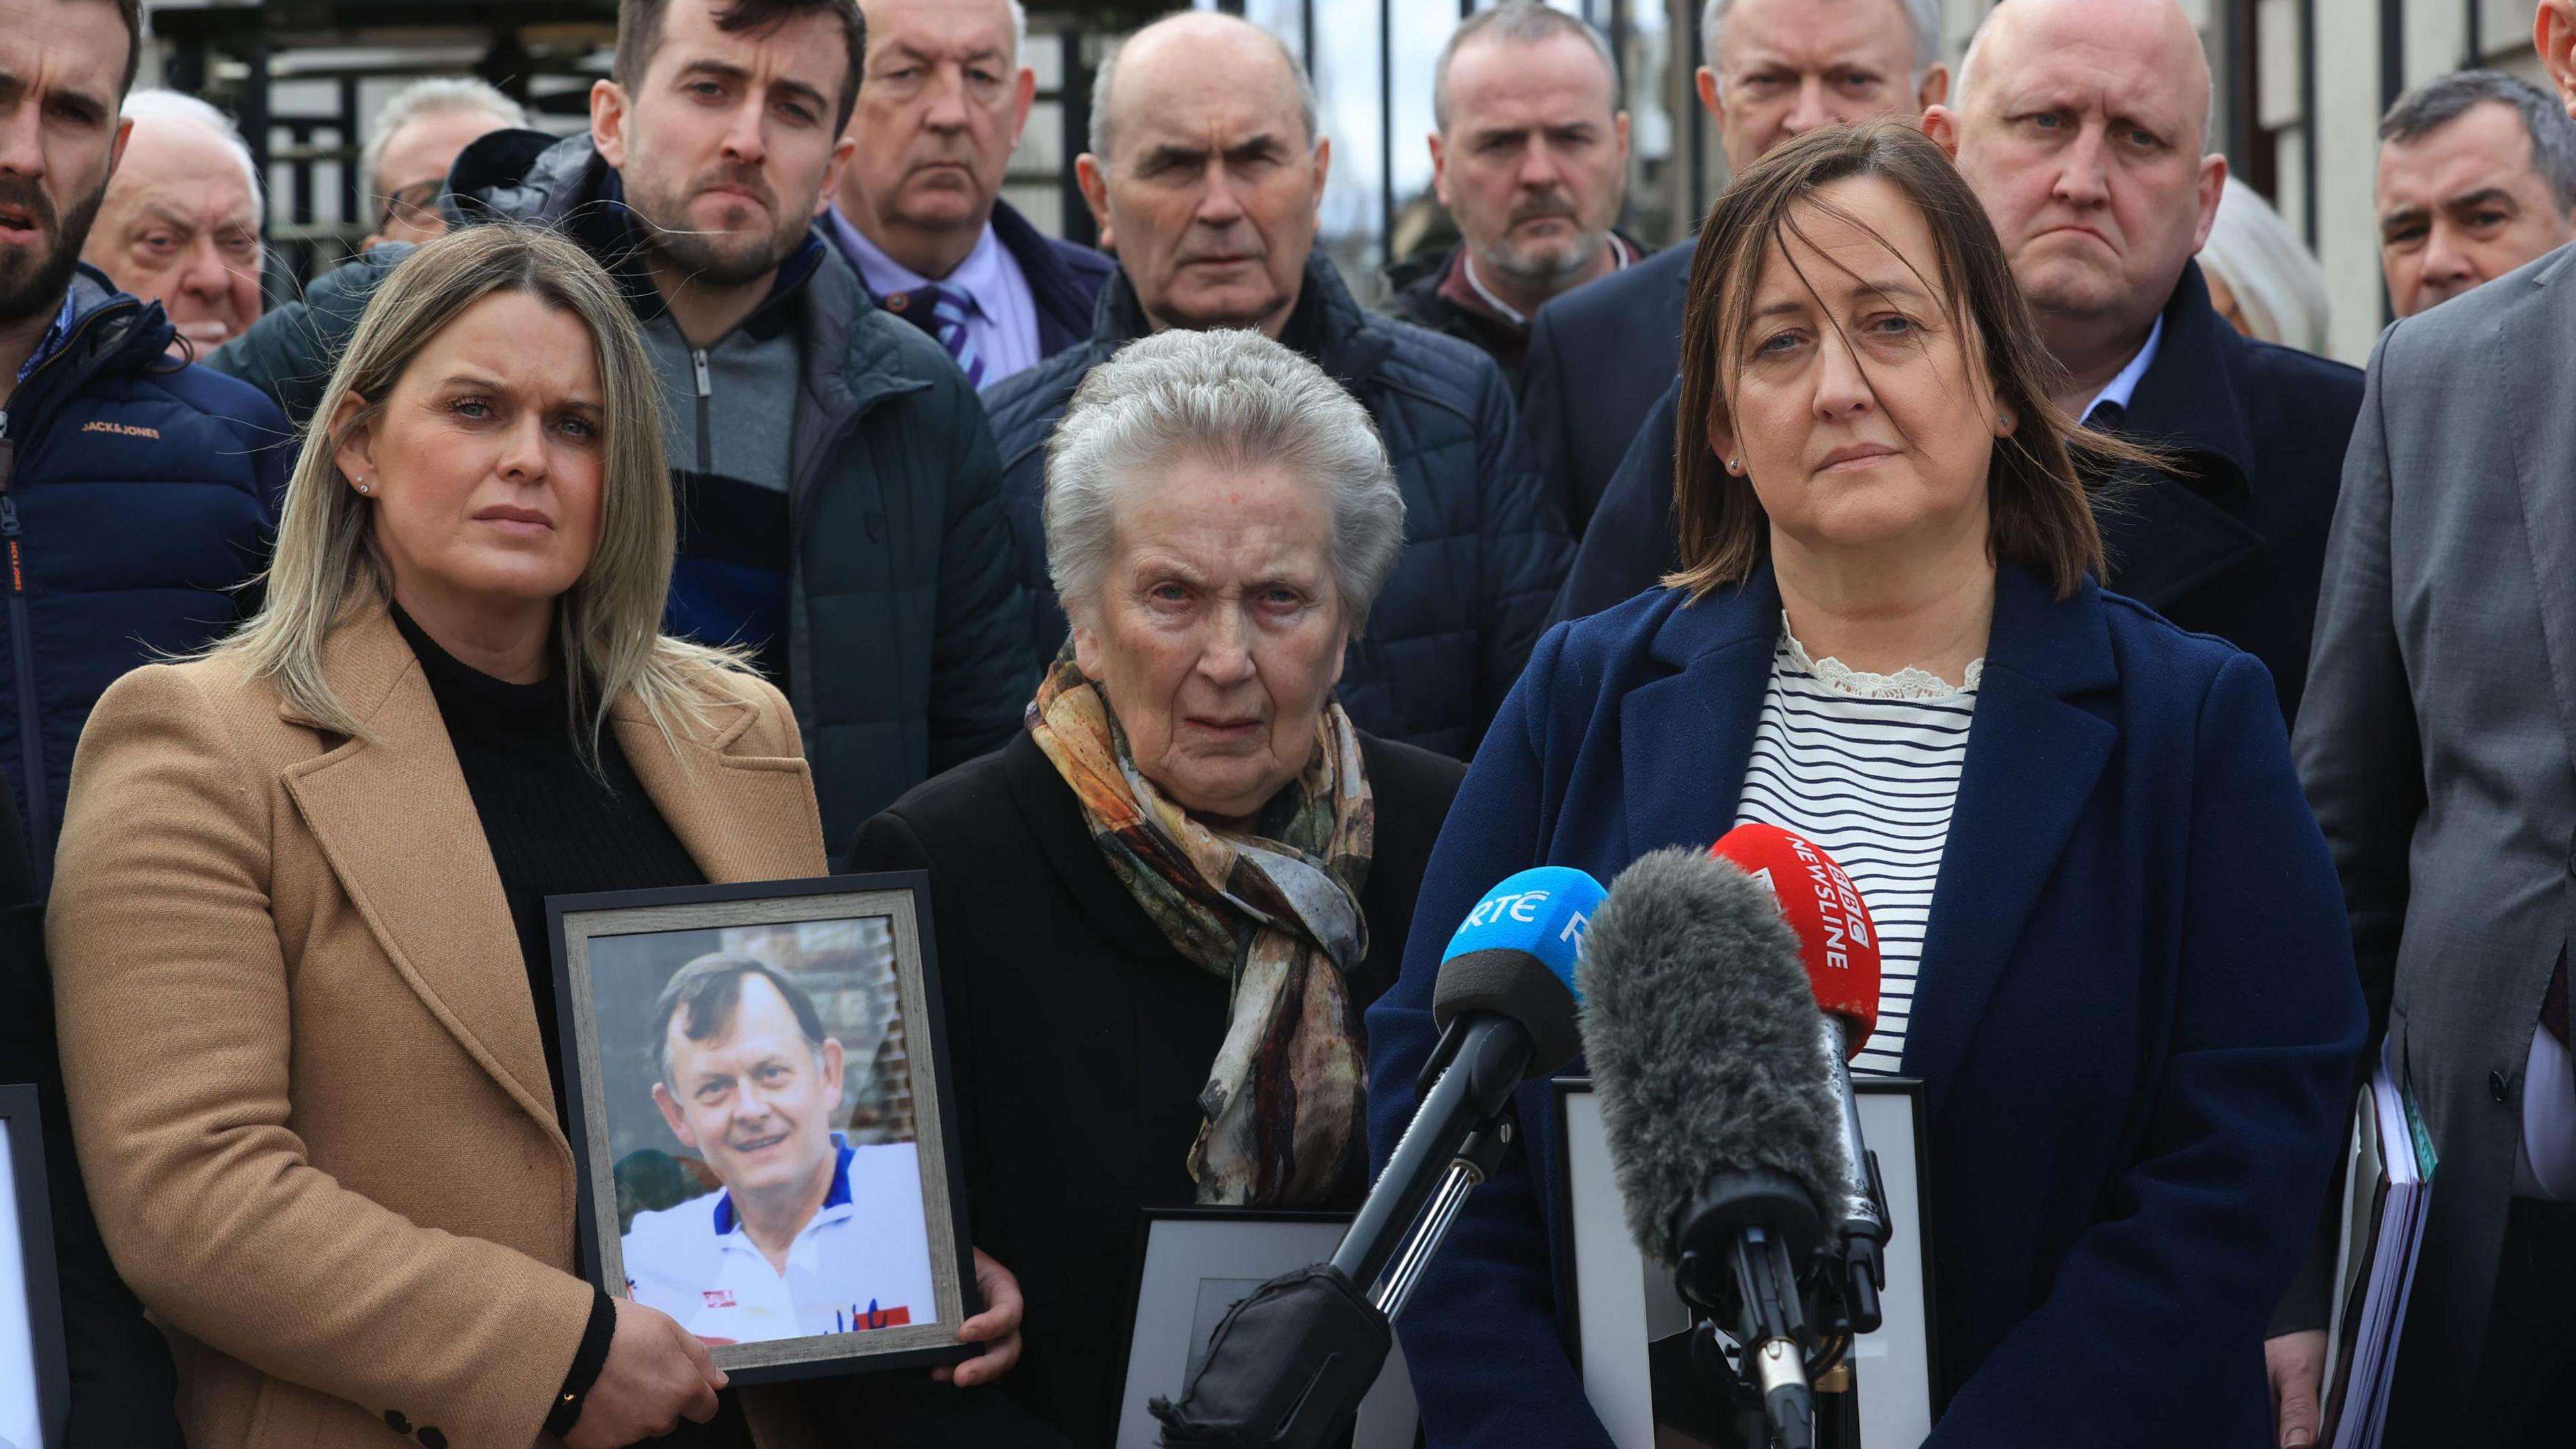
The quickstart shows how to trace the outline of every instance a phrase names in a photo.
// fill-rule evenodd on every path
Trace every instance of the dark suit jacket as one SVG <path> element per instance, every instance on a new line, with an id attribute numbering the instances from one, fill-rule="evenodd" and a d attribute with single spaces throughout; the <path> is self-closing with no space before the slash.
<path id="1" fill-rule="evenodd" d="M 1027 1300 L 1023 1359 L 1001 1386 L 1081 1446 L 1107 1445 L 1114 1439 L 1143 1208 L 1190 1206 L 1196 1194 L 1184 1162 L 1203 1122 L 1197 1099 L 1227 1028 L 1229 984 L 1183 959 L 1112 873 L 1058 771 L 1025 732 L 1001 750 L 920 786 L 859 831 L 851 868 L 928 870 L 953 1072 L 967 1144 L 970 1209 L 977 1245 L 1017 1272 Z M 1354 1007 L 1364 1007 L 1393 981 L 1433 841 L 1465 769 L 1454 760 L 1362 735 L 1363 757 L 1377 806 L 1373 860 L 1361 893 L 1370 949 L 1348 986 Z M 1329 1207 L 1355 1207 L 1366 1189 L 1357 1160 Z"/>
<path id="2" fill-rule="evenodd" d="M 2576 727 L 2576 354 L 2576 248 L 2571 246 L 2390 328 L 2377 346 L 2328 558 L 2308 700 L 2296 734 L 2298 766 L 2342 877 L 2363 987 L 2386 1026 L 2386 1053 L 2416 1091 L 2440 1166 L 2390 1393 L 2389 1445 L 2451 1444 L 2460 1432 L 2462 1386 L 2475 1380 L 2496 1285 L 2519 1144 L 2529 1048 L 2545 987 L 2576 923 Z M 2305 1316 L 2322 1325 L 2327 1306 L 2320 1295 Z"/>
<path id="3" fill-rule="evenodd" d="M 1573 536 L 1581 539 L 1614 473 L 1657 397 L 1676 376 L 1687 280 L 1695 245 L 1687 238 L 1614 275 L 1576 289 L 1544 305 L 1532 319 L 1521 391 L 1521 423 L 1535 464 L 1562 505 Z"/>
<path id="4" fill-rule="evenodd" d="M 2303 688 L 2326 541 L 2340 487 L 2344 453 L 2360 408 L 2362 375 L 2342 364 L 2241 336 L 2213 310 L 2197 262 L 2188 264 L 2165 310 L 2163 340 L 2116 431 L 2174 453 L 2175 471 L 2138 478 L 2099 518 L 2111 561 L 2109 584 L 2188 629 L 2217 635 L 2255 655 L 2270 670 L 2285 718 L 2295 718 Z M 1676 382 L 1641 429 L 1583 541 L 1553 616 L 1560 619 L 1596 612 L 1649 587 L 1675 564 L 1672 502 Z"/>
<path id="5" fill-rule="evenodd" d="M 2350 1071 L 2365 1025 L 2332 865 L 2298 787 L 2271 685 L 2257 661 L 2087 585 L 2061 603 L 2019 568 L 2006 567 L 1922 955 L 1903 1067 L 1925 1082 L 1943 1417 L 1926 1447 L 2058 1444 L 2255 1449 L 2272 1441 L 2261 1337 L 2271 1308 L 2298 1265 L 2344 1139 Z M 1494 881 L 1541 862 L 1582 868 L 1605 881 L 1646 850 L 1710 842 L 1734 820 L 1780 627 L 1780 600 L 1767 564 L 1744 586 L 1689 607 L 1662 591 L 1549 633 L 1487 737 L 1434 852 L 1400 981 L 1371 1009 L 1372 1145 L 1382 1163 L 1414 1107 L 1408 1086 L 1435 1040 L 1430 1007 L 1440 954 L 1454 923 Z M 1520 1093 L 1521 1146 L 1471 1198 L 1399 1327 L 1432 1445 L 1607 1449 L 1556 1330 L 1553 1119 L 1544 1082 Z"/>
<path id="6" fill-rule="evenodd" d="M 44 947 L 43 906 L 37 903 L 14 804 L 0 789 L 0 1083 L 33 1083 L 40 1095 L 45 1167 L 70 1378 L 68 1449 L 180 1449 L 181 1433 L 173 1408 L 175 1377 L 167 1344 L 119 1276 L 100 1237 L 75 1152 L 60 1074 L 51 985 Z"/>
<path id="7" fill-rule="evenodd" d="M 1046 236 L 1006 201 L 996 200 L 991 220 L 998 241 L 1019 265 L 1036 304 L 1040 359 L 1052 356 L 1089 336 L 1099 295 L 1116 266 L 1115 261 L 1097 250 Z M 816 227 L 858 271 L 858 258 L 850 255 L 836 224 Z"/>

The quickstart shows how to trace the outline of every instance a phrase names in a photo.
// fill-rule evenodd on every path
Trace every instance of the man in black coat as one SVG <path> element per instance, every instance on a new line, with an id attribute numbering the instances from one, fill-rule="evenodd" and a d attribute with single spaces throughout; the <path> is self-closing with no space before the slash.
<path id="1" fill-rule="evenodd" d="M 1740 172 L 1777 143 L 1822 125 L 1893 114 L 1914 115 L 1947 97 L 1950 76 L 1936 60 L 1940 33 L 1938 0 L 1706 0 L 1701 20 L 1706 62 L 1697 72 L 1697 92 L 1720 134 L 1731 173 Z M 1694 244 L 1686 240 L 1540 307 L 1530 325 L 1521 390 L 1522 423 L 1532 458 L 1577 539 L 1583 537 L 1619 463 L 1678 368 L 1679 337 Z"/>
<path id="2" fill-rule="evenodd" d="M 2193 253 L 2207 234 L 2224 176 L 2224 159 L 2202 153 L 2208 71 L 2196 37 L 2169 0 L 2016 0 L 1980 32 L 1957 112 L 1938 106 L 1925 119 L 1987 206 L 2066 380 L 2054 401 L 2091 424 L 2168 452 L 2172 467 L 2131 477 L 2099 515 L 2111 566 L 2106 583 L 2189 629 L 2215 634 L 2256 655 L 2272 673 L 2285 718 L 2294 718 L 2303 686 L 2327 535 L 2362 391 L 2361 373 L 2344 365 L 2243 337 L 2214 312 Z M 1668 392 L 1639 433 L 1586 536 L 1556 614 L 1565 618 L 1596 612 L 1653 585 L 1674 563 L 1671 498 L 1676 435 L 1675 393 Z M 2060 117 L 2076 157 L 2098 149 L 2112 113 L 2143 130 L 2148 119 L 2165 128 L 2156 162 L 2079 175 L 2083 163 L 2053 149 L 2033 156 L 2001 117 L 2002 100 L 2088 52 L 2073 37 L 2125 28 L 2134 94 Z"/>
<path id="3" fill-rule="evenodd" d="M 1137 32 L 1098 76 L 1091 151 L 1077 161 L 1086 195 L 1119 262 L 1090 340 L 994 387 L 984 398 L 1000 443 L 1014 572 L 1030 597 L 1026 638 L 1041 658 L 1053 657 L 1068 632 L 1047 568 L 1041 516 L 1048 439 L 1087 372 L 1133 340 L 1164 329 L 1256 328 L 1314 360 L 1371 412 L 1397 477 L 1407 511 L 1403 554 L 1348 654 L 1339 697 L 1360 729 L 1463 760 L 1518 675 L 1563 575 L 1569 545 L 1514 443 L 1514 404 L 1495 362 L 1468 344 L 1361 310 L 1313 239 L 1331 145 L 1317 133 L 1302 74 L 1277 40 L 1233 16 L 1184 11 Z"/>
<path id="4" fill-rule="evenodd" d="M 1045 236 L 998 194 L 1031 108 L 1036 78 L 1019 53 L 1021 23 L 1007 0 L 862 0 L 869 36 L 869 72 L 847 132 L 855 146 L 822 227 L 882 307 L 920 326 L 948 348 L 978 387 L 989 386 L 1088 337 L 1099 292 L 1116 265 L 1098 251 Z"/>

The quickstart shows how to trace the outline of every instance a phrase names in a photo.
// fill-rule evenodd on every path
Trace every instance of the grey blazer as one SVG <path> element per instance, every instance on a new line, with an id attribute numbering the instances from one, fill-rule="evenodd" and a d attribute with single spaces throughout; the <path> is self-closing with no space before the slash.
<path id="1" fill-rule="evenodd" d="M 2294 741 L 2298 769 L 2341 872 L 2365 994 L 2419 1096 L 2440 1164 L 2401 1351 L 2387 1435 L 2390 1444 L 2446 1443 L 2483 1340 L 2514 1168 L 2526 1056 L 2547 982 L 2568 942 L 2576 880 L 2576 566 L 2576 247 L 2569 247 L 2387 330 L 2372 359 L 2326 563 L 2306 698 Z"/>

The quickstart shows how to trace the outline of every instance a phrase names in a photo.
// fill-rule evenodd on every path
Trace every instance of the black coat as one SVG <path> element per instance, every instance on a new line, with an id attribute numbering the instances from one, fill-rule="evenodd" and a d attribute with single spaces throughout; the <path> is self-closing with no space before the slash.
<path id="1" fill-rule="evenodd" d="M 1453 246 L 1440 252 L 1415 256 L 1382 272 L 1388 290 L 1377 306 L 1381 313 L 1463 341 L 1492 357 L 1516 394 L 1520 390 L 1529 338 L 1528 328 L 1496 314 L 1459 305 L 1441 291 L 1459 247 Z"/>
<path id="2" fill-rule="evenodd" d="M 966 1152 L 974 1242 L 1017 1274 L 1027 1298 L 1023 1360 L 1001 1385 L 1085 1449 L 1111 1444 L 1126 1366 L 1118 1358 L 1133 1307 L 1142 1208 L 1190 1206 L 1195 1190 L 1184 1163 L 1203 1121 L 1196 1100 L 1227 1027 L 1228 983 L 1181 958 L 1109 869 L 1069 788 L 1030 736 L 919 787 L 862 828 L 851 853 L 852 869 L 929 871 L 934 935 Z M 1354 1007 L 1364 1008 L 1396 979 L 1417 891 L 1463 766 L 1435 754 L 1362 735 L 1362 752 L 1377 807 L 1373 861 L 1361 894 L 1370 950 L 1349 984 Z M 1357 1161 L 1330 1207 L 1356 1207 L 1366 1185 Z"/>
<path id="3" fill-rule="evenodd" d="M 1493 360 L 1465 343 L 1359 309 L 1328 256 L 1313 254 L 1281 341 L 1311 358 L 1362 403 L 1378 427 L 1406 507 L 1403 554 L 1373 604 L 1365 634 L 1350 643 L 1338 697 L 1361 729 L 1465 760 L 1521 670 L 1564 576 L 1571 545 L 1519 449 L 1510 392 Z M 1054 658 L 1068 627 L 1047 570 L 1042 513 L 1046 444 L 1088 370 L 1151 329 L 1123 273 L 1105 288 L 1092 339 L 993 385 L 983 394 L 1001 452 L 1012 565 L 1027 600 L 1028 643 L 1042 660 Z"/>
<path id="4" fill-rule="evenodd" d="M 68 1449 L 180 1449 L 181 1435 L 174 1409 L 175 1380 L 168 1345 L 119 1276 L 100 1237 L 76 1157 L 61 1078 L 43 922 L 13 803 L 0 789 L 0 1083 L 32 1084 L 38 1089 L 46 1178 L 70 1381 Z"/>
<path id="5" fill-rule="evenodd" d="M 1696 243 L 1686 238 L 1622 271 L 1576 289 L 1544 305 L 1533 318 L 1521 383 L 1521 419 L 1533 464 L 1564 511 L 1572 536 L 1583 538 L 1613 476 L 1656 399 L 1677 374 L 1687 280 Z"/>
<path id="6" fill-rule="evenodd" d="M 2198 263 L 2192 262 L 2165 308 L 2162 342 L 2115 431 L 2174 454 L 2178 470 L 2142 478 L 2101 516 L 2111 589 L 2144 603 L 2184 629 L 2218 636 L 2259 657 L 2272 675 L 2285 718 L 2294 719 L 2304 685 L 2327 536 L 2340 490 L 2343 458 L 2360 409 L 2363 377 L 2350 366 L 2241 336 L 2212 309 Z M 1671 523 L 1677 381 L 1645 422 L 1585 537 L 1554 614 L 1559 619 L 1593 614 L 1648 588 L 1677 563 Z"/>

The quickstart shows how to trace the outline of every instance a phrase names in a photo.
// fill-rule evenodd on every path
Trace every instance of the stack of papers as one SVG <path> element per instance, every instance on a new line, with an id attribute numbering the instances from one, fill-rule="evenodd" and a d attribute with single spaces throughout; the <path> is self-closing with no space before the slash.
<path id="1" fill-rule="evenodd" d="M 2417 1104 L 2384 1059 L 2358 1095 L 2350 1160 L 2344 1185 L 2345 1216 L 2340 1236 L 2325 1382 L 2322 1443 L 2329 1449 L 2379 1449 L 2397 1350 L 2429 1202 L 2435 1159 Z"/>

